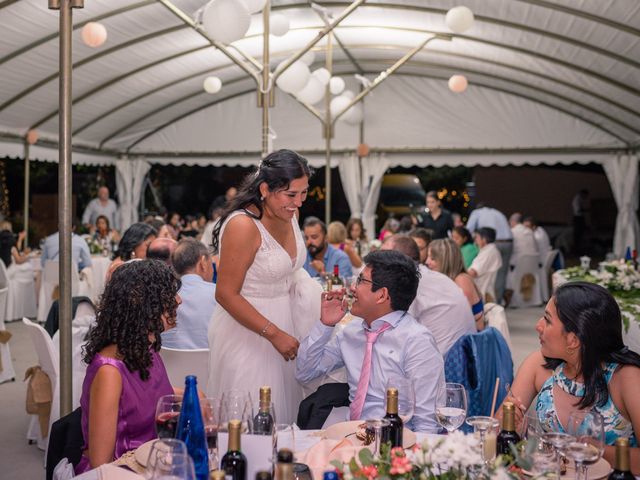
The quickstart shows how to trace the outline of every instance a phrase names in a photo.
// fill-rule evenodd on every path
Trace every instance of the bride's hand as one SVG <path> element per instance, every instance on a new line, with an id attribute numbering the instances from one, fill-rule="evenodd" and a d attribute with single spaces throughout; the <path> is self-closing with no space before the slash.
<path id="1" fill-rule="evenodd" d="M 299 345 L 298 340 L 281 330 L 279 330 L 270 340 L 273 346 L 287 361 L 291 360 L 295 360 L 297 353 Z"/>

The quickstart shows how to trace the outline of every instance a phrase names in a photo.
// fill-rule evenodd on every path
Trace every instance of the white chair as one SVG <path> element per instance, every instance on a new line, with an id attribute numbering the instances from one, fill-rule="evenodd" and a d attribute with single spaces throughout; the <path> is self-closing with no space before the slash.
<path id="1" fill-rule="evenodd" d="M 34 318 L 37 312 L 36 301 L 35 284 L 32 271 L 29 262 L 29 267 L 27 271 L 22 270 L 18 272 L 15 270 L 8 269 L 2 260 L 0 260 L 0 275 L 3 275 L 7 281 L 8 290 L 6 304 L 6 310 L 5 319 L 8 321 L 16 320 L 25 317 Z M 11 279 L 9 277 L 9 271 L 15 272 Z M 18 268 L 23 267 L 20 264 Z"/>
<path id="2" fill-rule="evenodd" d="M 550 297 L 552 268 L 554 263 L 555 259 L 559 252 L 560 251 L 556 249 L 548 252 L 546 257 L 541 267 L 540 275 L 541 279 L 541 291 L 542 299 L 544 302 L 548 301 Z"/>
<path id="3" fill-rule="evenodd" d="M 24 317 L 23 322 L 29 332 L 38 358 L 38 362 L 43 372 L 47 374 L 51 382 L 53 396 L 50 416 L 49 421 L 49 431 L 50 433 L 52 423 L 56 421 L 59 417 L 59 387 L 58 383 L 59 373 L 58 369 L 59 361 L 58 354 L 51 338 L 44 328 Z M 48 441 L 48 437 L 42 437 L 37 416 L 33 414 L 27 434 L 28 441 L 36 441 L 38 446 L 42 450 L 46 450 Z"/>
<path id="4" fill-rule="evenodd" d="M 510 272 L 510 279 L 508 282 L 513 290 L 513 296 L 511 300 L 510 306 L 516 308 L 523 307 L 538 306 L 543 303 L 541 292 L 541 284 L 539 260 L 539 255 L 523 255 L 518 258 L 514 270 Z M 523 292 L 524 288 L 531 289 L 529 294 L 525 295 Z M 523 287 L 523 279 L 530 284 L 526 287 Z"/>
<path id="5" fill-rule="evenodd" d="M 0 379 L 0 383 L 15 380 L 15 372 L 12 361 L 10 350 L 9 343 L 4 344 L 0 342 L 0 356 L 1 362 Z M 6 308 L 7 298 L 9 289 L 8 285 L 8 281 L 2 260 L 0 260 L 1 267 L 0 270 L 0 330 L 5 330 Z"/>
<path id="6" fill-rule="evenodd" d="M 38 322 L 43 323 L 45 322 L 53 301 L 52 295 L 59 282 L 59 261 L 47 260 L 42 271 L 42 283 L 40 288 L 37 315 Z M 78 272 L 77 265 L 72 262 L 71 270 L 72 280 L 72 296 L 78 296 L 80 282 Z"/>
<path id="7" fill-rule="evenodd" d="M 209 360 L 209 349 L 178 349 L 162 347 L 160 351 L 160 355 L 165 366 L 171 384 L 175 387 L 182 387 L 185 383 L 185 377 L 188 375 L 195 375 L 198 380 L 198 388 L 204 392 L 207 392 Z"/>
<path id="8" fill-rule="evenodd" d="M 510 349 L 512 349 L 507 319 L 504 307 L 500 305 L 491 302 L 484 305 L 484 315 L 487 323 L 487 327 L 493 327 L 501 333 Z"/>
<path id="9" fill-rule="evenodd" d="M 479 291 L 482 296 L 484 302 L 497 302 L 495 289 L 495 285 L 498 271 L 499 270 L 488 272 L 480 276 L 474 278 L 474 282 Z"/>

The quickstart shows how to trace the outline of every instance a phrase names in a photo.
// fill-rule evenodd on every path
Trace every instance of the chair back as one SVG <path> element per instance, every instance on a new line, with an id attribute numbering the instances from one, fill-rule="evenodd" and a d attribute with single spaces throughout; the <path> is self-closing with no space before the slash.
<path id="1" fill-rule="evenodd" d="M 7 320 L 7 302 L 9 291 L 6 272 L 4 264 L 2 260 L 0 260 L 0 331 L 5 330 L 5 320 Z M 0 383 L 10 380 L 15 378 L 15 372 L 10 351 L 9 343 L 4 344 L 0 343 L 0 364 L 2 368 L 0 370 Z"/>
<path id="2" fill-rule="evenodd" d="M 8 288 L 9 282 L 6 267 L 3 260 L 1 258 L 0 260 L 0 289 L 3 289 Z"/>
<path id="3" fill-rule="evenodd" d="M 162 347 L 159 353 L 162 359 L 172 386 L 177 387 L 182 387 L 185 383 L 185 377 L 188 375 L 195 375 L 198 380 L 198 388 L 204 392 L 208 392 L 207 388 L 209 373 L 209 349 L 178 349 Z"/>
<path id="4" fill-rule="evenodd" d="M 511 277 L 511 283 L 513 290 L 513 296 L 511 302 L 511 306 L 516 307 L 522 307 L 537 306 L 542 304 L 541 282 L 540 275 L 539 255 L 535 254 L 533 255 L 525 255 L 519 256 L 515 265 L 515 269 L 510 273 Z"/>
<path id="5" fill-rule="evenodd" d="M 26 318 L 23 318 L 22 321 L 27 328 L 33 344 L 41 368 L 50 378 L 53 390 L 56 386 L 59 373 L 58 374 L 59 356 L 51 338 L 44 328 L 38 324 L 33 322 Z"/>
<path id="6" fill-rule="evenodd" d="M 551 278 L 553 265 L 556 258 L 559 252 L 558 248 L 548 252 L 544 261 L 542 265 L 540 274 L 541 276 L 541 290 L 542 300 L 546 301 L 550 298 L 551 284 Z"/>
<path id="7" fill-rule="evenodd" d="M 491 302 L 484 305 L 484 314 L 487 326 L 495 328 L 504 338 L 510 350 L 512 348 L 509 329 L 505 310 L 503 306 Z"/>
<path id="8" fill-rule="evenodd" d="M 59 262 L 56 260 L 47 260 L 42 271 L 42 279 L 39 296 L 37 320 L 42 323 L 46 320 L 50 308 L 53 302 L 52 294 L 59 283 Z M 77 297 L 80 283 L 77 266 L 73 261 L 71 266 L 72 288 L 72 295 Z"/>

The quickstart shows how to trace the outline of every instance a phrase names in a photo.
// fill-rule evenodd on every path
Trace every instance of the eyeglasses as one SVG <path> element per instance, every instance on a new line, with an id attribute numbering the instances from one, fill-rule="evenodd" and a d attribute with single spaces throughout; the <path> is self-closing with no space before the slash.
<path id="1" fill-rule="evenodd" d="M 373 286 L 377 288 L 381 288 L 380 285 L 376 284 L 374 281 L 367 279 L 363 277 L 362 272 L 361 275 L 360 273 L 356 279 L 355 286 L 356 287 L 358 287 L 362 282 L 369 283 Z"/>

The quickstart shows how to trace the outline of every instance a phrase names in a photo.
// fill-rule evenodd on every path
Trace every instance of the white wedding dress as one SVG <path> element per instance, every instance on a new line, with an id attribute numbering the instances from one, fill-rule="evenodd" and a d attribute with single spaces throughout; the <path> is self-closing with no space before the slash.
<path id="1" fill-rule="evenodd" d="M 239 389 L 249 391 L 253 401 L 257 401 L 260 387 L 267 384 L 271 388 L 277 423 L 291 423 L 295 421 L 299 404 L 302 399 L 302 389 L 295 378 L 295 361 L 287 362 L 268 340 L 241 325 L 224 309 L 218 304 L 209 326 L 208 337 L 210 349 L 210 363 L 208 389 L 210 395 L 219 396 L 231 389 Z M 254 221 L 260 233 L 262 241 L 252 264 L 247 271 L 241 294 L 253 307 L 276 326 L 290 335 L 295 336 L 290 290 L 295 272 L 303 267 L 306 257 L 306 248 L 295 216 L 291 223 L 296 239 L 296 258 L 292 259 L 286 251 L 269 233 L 259 220 Z M 221 230 L 221 238 L 227 223 L 234 216 L 245 213 L 237 210 L 229 216 Z M 220 256 L 224 259 L 224 251 L 220 250 Z M 244 239 L 230 239 L 240 242 Z"/>

